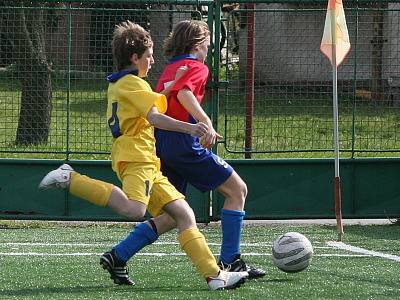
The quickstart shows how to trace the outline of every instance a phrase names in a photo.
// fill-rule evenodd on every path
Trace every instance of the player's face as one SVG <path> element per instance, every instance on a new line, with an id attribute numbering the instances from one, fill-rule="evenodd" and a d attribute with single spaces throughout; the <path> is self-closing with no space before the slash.
<path id="1" fill-rule="evenodd" d="M 136 54 L 134 54 L 133 61 L 136 66 L 138 70 L 138 76 L 141 77 L 146 77 L 148 72 L 151 68 L 151 66 L 154 62 L 153 53 L 153 47 L 149 47 L 143 54 L 139 59 Z"/>
<path id="2" fill-rule="evenodd" d="M 199 61 L 204 62 L 206 58 L 208 53 L 208 49 L 210 45 L 210 36 L 206 36 L 208 37 L 200 44 L 196 46 L 196 56 Z"/>

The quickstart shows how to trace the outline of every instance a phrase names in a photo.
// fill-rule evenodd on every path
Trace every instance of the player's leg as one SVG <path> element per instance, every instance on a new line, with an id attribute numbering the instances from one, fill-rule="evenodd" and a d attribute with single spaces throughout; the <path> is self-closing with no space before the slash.
<path id="1" fill-rule="evenodd" d="M 160 235 L 176 227 L 176 222 L 167 214 L 165 213 L 157 217 L 147 220 L 136 225 L 134 229 L 129 233 L 127 237 L 122 240 L 109 251 L 120 264 L 126 265 L 129 260 L 137 253 L 142 249 L 148 245 L 152 244 L 157 240 Z M 115 282 L 118 284 L 126 284 L 122 279 L 121 282 Z"/>
<path id="2" fill-rule="evenodd" d="M 139 224 L 132 230 L 128 236 L 113 248 L 112 252 L 117 256 L 120 261 L 126 264 L 133 256 L 146 246 L 155 242 L 161 234 L 167 232 L 176 227 L 176 223 L 172 217 L 165 213 Z M 177 174 L 170 174 L 177 184 L 183 188 L 186 184 L 185 180 Z M 142 170 L 131 170 L 128 168 L 124 170 L 126 174 L 130 172 L 135 176 L 139 176 Z M 165 181 L 165 176 L 159 177 L 160 179 L 156 176 L 155 184 L 158 185 L 158 180 Z M 160 207 L 152 208 L 152 203 L 150 210 L 155 211 L 160 211 Z M 126 181 L 130 180 L 131 177 L 125 175 L 123 177 Z M 179 193 L 175 197 L 182 197 Z M 145 177 L 153 177 L 150 174 Z M 125 186 L 130 185 L 126 182 Z M 135 185 L 132 181 L 131 179 L 131 184 Z M 164 195 L 159 196 L 164 198 Z M 133 182 L 137 180 L 134 178 Z M 155 185 L 153 181 L 152 186 Z M 128 190 L 127 192 L 132 195 Z"/>
<path id="3" fill-rule="evenodd" d="M 177 174 L 202 192 L 210 191 L 224 184 L 231 177 L 233 173 L 235 174 L 229 182 L 236 183 L 234 187 L 233 192 L 228 195 L 229 199 L 221 214 L 225 230 L 222 234 L 224 238 L 222 244 L 222 249 L 225 251 L 224 256 L 230 256 L 233 263 L 240 252 L 240 237 L 244 213 L 243 209 L 246 195 L 247 195 L 247 188 L 243 181 L 234 171 L 232 167 L 219 157 L 201 146 L 198 139 L 187 135 L 178 134 L 160 130 L 156 130 L 156 141 L 157 153 L 161 159 L 163 168 L 163 172 L 169 179 L 170 173 L 175 176 L 171 178 L 173 185 L 177 184 L 175 178 Z M 237 232 L 233 237 L 229 237 L 227 223 L 233 224 L 233 231 Z M 177 188 L 181 186 L 178 183 Z M 186 191 L 182 190 L 183 194 Z"/>
<path id="4" fill-rule="evenodd" d="M 131 220 L 136 221 L 141 219 L 145 216 L 147 205 L 140 201 L 133 200 L 126 195 L 120 188 L 114 186 L 111 194 L 107 203 L 108 208 L 109 207 L 119 214 L 126 217 Z"/>
<path id="5" fill-rule="evenodd" d="M 240 285 L 248 275 L 247 271 L 235 274 L 222 271 L 220 273 L 214 257 L 209 249 L 204 237 L 197 228 L 196 220 L 193 211 L 187 202 L 183 199 L 183 195 L 177 191 L 174 187 L 161 172 L 158 171 L 152 191 L 152 195 L 148 210 L 153 215 L 158 215 L 161 211 L 165 212 L 175 220 L 179 233 L 178 239 L 182 248 L 192 261 L 201 274 L 207 279 L 210 289 L 234 288 Z"/>
<path id="6" fill-rule="evenodd" d="M 187 203 L 183 199 L 179 200 L 173 200 L 184 196 L 176 190 L 160 172 L 156 172 L 154 180 L 151 184 L 152 197 L 148 207 L 150 212 L 154 215 L 159 215 L 155 218 L 139 224 L 129 235 L 109 252 L 104 253 L 100 259 L 101 266 L 108 270 L 115 283 L 131 285 L 135 283 L 128 277 L 128 269 L 126 265 L 127 260 L 134 254 L 147 245 L 153 243 L 158 237 L 158 235 L 163 233 L 175 226 L 175 219 L 181 233 L 180 240 L 182 247 L 187 253 L 201 273 L 207 278 L 210 289 L 234 288 L 240 285 L 249 274 L 245 272 L 229 273 L 225 271 L 220 272 L 215 260 L 206 243 L 203 235 L 199 232 L 197 228 L 193 211 Z M 134 181 L 132 176 L 122 176 L 128 194 L 130 189 L 125 183 L 126 179 L 129 178 L 131 183 Z M 140 170 L 135 170 L 131 168 L 126 172 L 137 175 Z M 173 219 L 165 213 L 160 215 L 162 211 L 166 212 L 173 216 Z"/>
<path id="7" fill-rule="evenodd" d="M 200 274 L 205 278 L 211 290 L 230 289 L 240 286 L 248 276 L 248 272 L 228 272 L 219 269 L 214 257 L 206 242 L 204 235 L 198 230 L 196 223 L 195 216 L 193 211 L 186 201 L 182 199 L 179 199 L 166 204 L 163 209 L 176 221 L 178 230 L 178 239 L 182 249 L 183 249 L 197 269 Z"/>
<path id="8" fill-rule="evenodd" d="M 265 271 L 259 268 L 246 264 L 241 257 L 240 252 L 241 237 L 243 224 L 243 219 L 245 215 L 244 206 L 247 193 L 247 187 L 245 183 L 237 173 L 234 170 L 231 175 L 224 183 L 217 187 L 217 190 L 226 198 L 221 213 L 222 240 L 219 265 L 224 269 L 228 269 L 232 271 L 241 271 L 246 270 L 249 274 L 249 279 L 262 277 L 266 274 Z"/>
<path id="9" fill-rule="evenodd" d="M 137 220 L 143 217 L 146 211 L 146 206 L 139 202 L 130 201 L 125 193 L 121 189 L 114 185 L 100 180 L 97 180 L 81 174 L 73 170 L 72 167 L 67 164 L 63 164 L 63 165 L 47 174 L 42 180 L 39 185 L 39 189 L 63 188 L 68 189 L 71 194 L 99 206 L 107 206 L 111 208 L 119 214 L 133 220 Z"/>
<path id="10" fill-rule="evenodd" d="M 157 217 L 138 224 L 135 227 L 127 236 L 109 251 L 104 253 L 100 259 L 100 263 L 110 274 L 111 278 L 116 284 L 129 285 L 134 285 L 133 281 L 129 278 L 127 264 L 128 260 L 143 248 L 148 245 L 153 243 L 157 240 L 159 235 L 164 233 L 175 227 L 175 222 L 171 217 L 166 214 L 162 214 Z M 122 182 L 123 189 L 130 199 L 136 199 L 129 201 L 134 205 L 142 204 L 145 210 L 149 203 L 151 191 L 153 187 L 155 179 L 155 175 L 158 171 L 156 164 L 130 163 L 125 164 L 118 175 Z M 153 208 L 154 214 L 161 214 L 162 203 Z M 177 197 L 182 196 L 178 192 Z"/>
<path id="11" fill-rule="evenodd" d="M 129 271 L 127 265 L 128 260 L 145 247 L 155 242 L 161 234 L 167 232 L 164 230 L 169 230 L 175 227 L 175 223 L 173 219 L 166 214 L 163 214 L 156 218 L 147 220 L 136 225 L 134 229 L 130 232 L 126 238 L 121 241 L 109 251 L 104 253 L 100 258 L 100 263 L 104 269 L 105 269 L 110 273 L 110 277 L 116 284 L 123 285 L 134 285 L 133 280 L 129 276 Z M 157 224 L 163 231 L 158 232 Z M 164 223 L 163 227 L 160 222 Z M 167 224 L 171 224 L 169 228 Z"/>
<path id="12" fill-rule="evenodd" d="M 237 173 L 234 170 L 231 175 L 224 183 L 217 187 L 217 190 L 226 198 L 221 213 L 222 240 L 219 265 L 223 268 L 232 271 L 240 271 L 247 270 L 249 274 L 249 279 L 261 277 L 265 275 L 265 271 L 261 269 L 246 264 L 241 257 L 240 252 L 241 237 L 243 224 L 243 219 L 245 215 L 245 211 L 243 210 L 247 193 L 247 186 Z"/>
<path id="13" fill-rule="evenodd" d="M 245 199 L 247 195 L 247 186 L 235 171 L 234 170 L 226 181 L 216 188 L 225 198 L 224 205 L 221 211 L 222 242 L 221 244 L 220 261 L 225 264 L 229 264 L 236 260 L 236 259 L 240 254 L 240 248 L 241 234 L 243 223 L 243 219 L 245 215 L 244 207 Z"/>
<path id="14" fill-rule="evenodd" d="M 250 278 L 256 278 L 266 275 L 263 270 L 246 265 L 240 257 L 240 244 L 243 220 L 245 214 L 244 209 L 245 201 L 247 194 L 247 187 L 245 183 L 229 164 L 224 161 L 223 159 L 209 151 L 198 146 L 195 142 L 193 147 L 180 148 L 171 144 L 168 145 L 175 154 L 162 156 L 163 168 L 179 175 L 196 188 L 204 192 L 216 189 L 225 196 L 224 206 L 221 212 L 222 236 L 220 263 L 221 267 L 233 270 L 240 270 L 245 268 L 252 271 L 250 273 Z M 168 147 L 160 147 L 161 150 Z"/>
<path id="15" fill-rule="evenodd" d="M 224 264 L 233 262 L 240 253 L 240 240 L 243 218 L 245 214 L 243 210 L 247 191 L 247 186 L 229 164 L 219 157 L 208 150 L 201 147 L 194 139 L 187 140 L 179 140 L 180 144 L 186 145 L 186 147 L 179 147 L 166 141 L 168 146 L 158 145 L 163 164 L 163 173 L 169 178 L 170 174 L 178 174 L 181 178 L 185 178 L 188 182 L 201 191 L 205 192 L 217 188 L 226 198 L 221 214 L 222 232 L 223 237 L 221 249 L 221 258 Z M 171 182 L 175 185 L 175 175 Z M 172 150 L 174 154 L 169 154 Z"/>
<path id="16" fill-rule="evenodd" d="M 155 177 L 155 182 L 152 191 L 152 197 L 148 208 L 152 215 L 158 215 L 160 211 L 163 211 L 169 215 L 176 223 L 179 234 L 179 240 L 182 247 L 192 260 L 194 264 L 205 277 L 214 276 L 219 272 L 214 258 L 205 242 L 204 236 L 198 231 L 194 213 L 188 204 L 183 198 L 184 196 L 174 188 L 174 187 L 161 172 L 158 172 Z"/>
<path id="17" fill-rule="evenodd" d="M 44 177 L 39 185 L 40 189 L 59 188 L 68 188 L 70 193 L 78 197 L 100 206 L 108 206 L 118 213 L 129 218 L 134 221 L 143 217 L 146 211 L 147 206 L 146 202 L 134 201 L 130 200 L 126 194 L 119 188 L 111 184 L 98 180 L 93 179 L 74 171 L 69 165 L 65 164 L 57 169 L 50 172 Z M 100 259 L 100 263 L 110 274 L 115 283 L 133 285 L 134 283 L 129 277 L 129 272 L 125 261 L 119 259 L 113 250 L 102 255 Z M 146 224 L 144 228 L 148 226 Z"/>

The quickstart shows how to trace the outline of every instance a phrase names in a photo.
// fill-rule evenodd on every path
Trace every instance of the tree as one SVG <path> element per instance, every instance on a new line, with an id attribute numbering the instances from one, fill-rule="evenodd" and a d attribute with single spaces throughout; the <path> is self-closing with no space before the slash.
<path id="1" fill-rule="evenodd" d="M 20 111 L 15 143 L 18 145 L 36 145 L 47 142 L 50 128 L 52 104 L 51 65 L 46 55 L 45 44 L 45 34 L 46 16 L 42 7 L 46 7 L 45 2 L 29 1 L 18 1 L 13 3 L 14 8 L 3 9 L 3 13 L 0 16 L 0 25 L 8 30 L 3 33 L 12 47 L 12 59 L 15 64 L 14 72 L 21 84 L 21 92 Z"/>
<path id="2" fill-rule="evenodd" d="M 383 51 L 384 43 L 388 41 L 384 39 L 384 23 L 385 19 L 384 16 L 386 12 L 388 5 L 387 3 L 377 3 L 376 7 L 379 10 L 373 11 L 372 26 L 373 37 L 371 41 L 372 47 L 372 60 L 371 83 L 372 99 L 377 103 L 379 100 L 383 100 L 384 91 L 383 74 Z"/>

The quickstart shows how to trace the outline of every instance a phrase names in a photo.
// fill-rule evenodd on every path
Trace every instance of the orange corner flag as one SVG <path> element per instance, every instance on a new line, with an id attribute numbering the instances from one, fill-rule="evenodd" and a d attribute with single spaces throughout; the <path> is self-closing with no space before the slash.
<path id="1" fill-rule="evenodd" d="M 351 46 L 348 33 L 345 17 L 342 0 L 328 0 L 328 4 L 325 23 L 323 36 L 322 39 L 320 49 L 328 58 L 333 66 L 334 65 L 333 56 L 336 51 L 336 66 L 340 65 L 348 53 Z"/>

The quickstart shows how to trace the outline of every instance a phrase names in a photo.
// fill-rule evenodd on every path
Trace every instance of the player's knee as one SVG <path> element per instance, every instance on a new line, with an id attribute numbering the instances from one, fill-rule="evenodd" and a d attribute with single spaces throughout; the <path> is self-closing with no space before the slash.
<path id="1" fill-rule="evenodd" d="M 178 229 L 188 228 L 189 227 L 193 227 L 193 224 L 196 224 L 195 215 L 192 209 L 189 205 L 185 200 L 176 200 L 164 206 L 164 210 L 173 218 L 177 225 Z"/>
<path id="2" fill-rule="evenodd" d="M 237 175 L 235 179 L 235 185 L 234 183 L 235 188 L 234 193 L 244 200 L 247 196 L 247 194 L 248 192 L 246 183 L 243 181 L 241 177 Z"/>
<path id="3" fill-rule="evenodd" d="M 176 227 L 177 223 L 176 222 L 172 217 L 167 214 L 166 213 L 167 217 L 167 218 L 164 219 L 162 223 L 162 227 L 163 226 L 169 230 L 170 230 Z"/>
<path id="4" fill-rule="evenodd" d="M 239 177 L 238 177 L 231 186 L 227 189 L 226 190 L 227 195 L 228 193 L 228 197 L 240 199 L 241 198 L 244 200 L 247 196 L 248 191 L 246 183 Z"/>
<path id="5" fill-rule="evenodd" d="M 156 225 L 158 232 L 159 236 L 160 235 L 171 230 L 177 226 L 177 224 L 173 218 L 167 214 L 163 214 L 163 215 L 153 219 Z"/>
<path id="6" fill-rule="evenodd" d="M 195 220 L 195 215 L 193 209 L 188 205 L 186 201 L 183 201 L 184 203 L 185 204 L 181 206 L 181 210 L 176 211 L 175 220 L 177 223 L 181 221 L 181 220 L 185 220 L 185 222 L 190 222 L 194 220 Z"/>
<path id="7" fill-rule="evenodd" d="M 244 207 L 247 195 L 247 186 L 243 181 L 243 184 L 239 186 L 238 187 L 237 191 L 237 195 L 232 198 L 235 199 L 237 203 L 235 203 L 239 206 Z"/>
<path id="8" fill-rule="evenodd" d="M 145 216 L 146 210 L 141 208 L 135 207 L 130 206 L 125 208 L 123 213 L 122 214 L 127 217 L 131 220 L 134 221 L 138 221 L 142 219 Z"/>
<path id="9" fill-rule="evenodd" d="M 247 195 L 248 192 L 246 183 L 239 177 L 238 177 L 233 180 L 229 186 L 224 186 L 223 189 L 218 190 L 223 193 L 225 196 L 225 202 L 227 206 L 231 209 L 235 209 L 239 210 L 243 209 Z"/>
<path id="10" fill-rule="evenodd" d="M 127 195 L 118 187 L 114 186 L 110 197 L 108 202 L 108 206 L 119 214 L 133 221 L 137 221 L 143 218 L 146 212 L 147 206 L 143 203 L 139 201 L 132 199 L 128 199 Z"/>
<path id="11" fill-rule="evenodd" d="M 241 194 L 244 199 L 247 197 L 248 191 L 246 183 L 242 180 L 240 187 L 240 192 Z"/>

